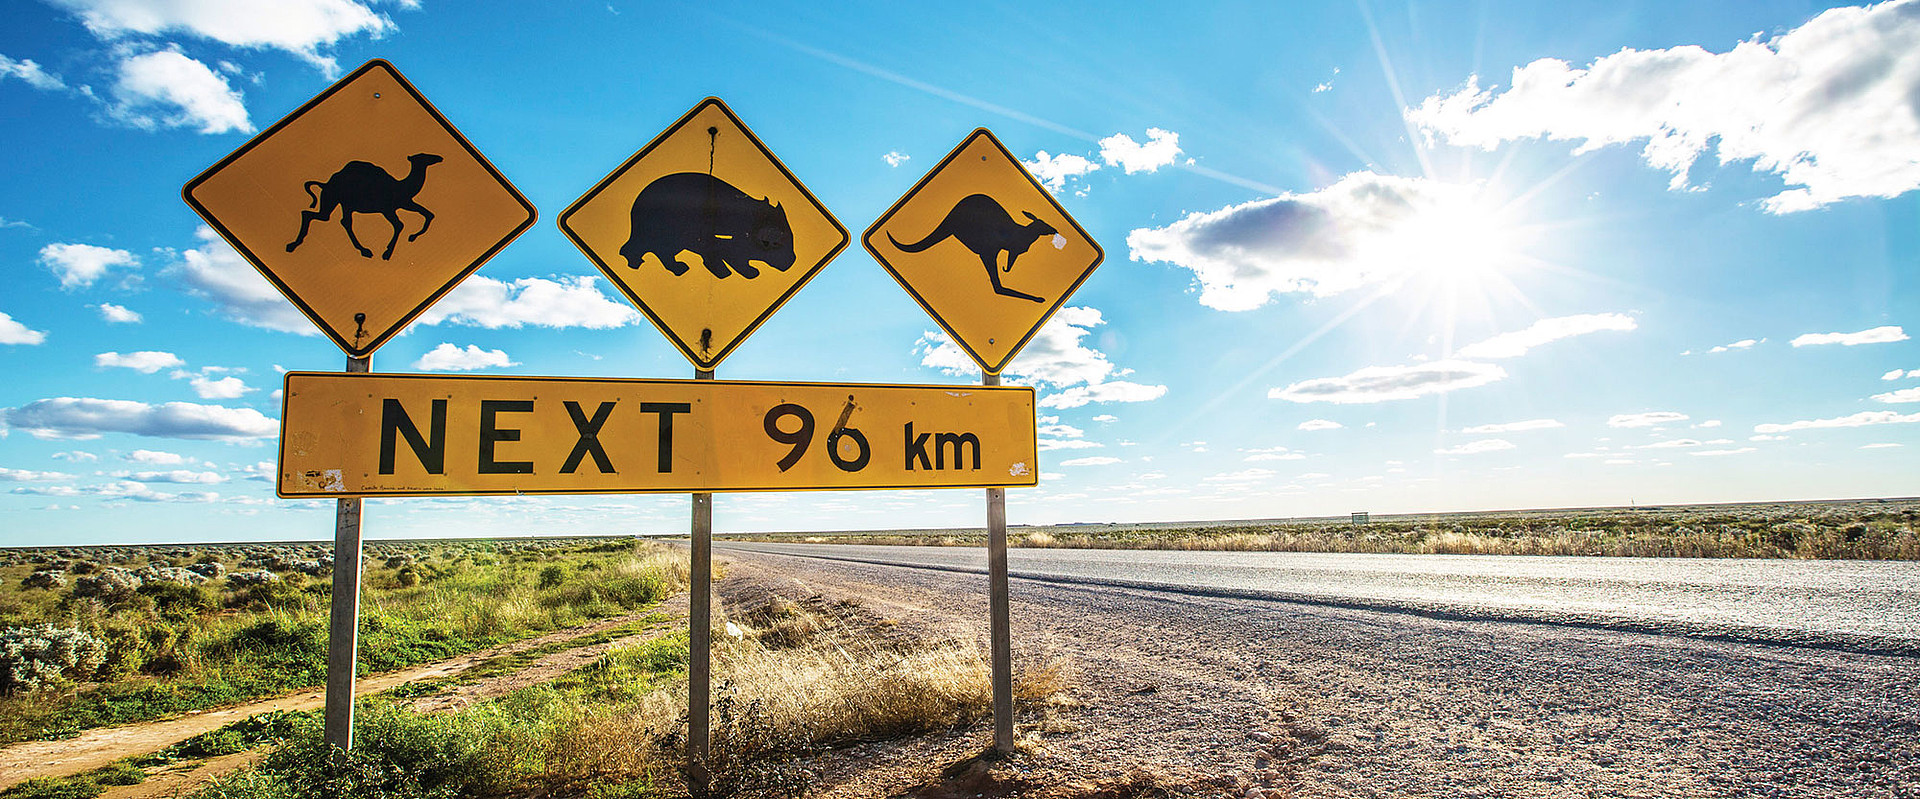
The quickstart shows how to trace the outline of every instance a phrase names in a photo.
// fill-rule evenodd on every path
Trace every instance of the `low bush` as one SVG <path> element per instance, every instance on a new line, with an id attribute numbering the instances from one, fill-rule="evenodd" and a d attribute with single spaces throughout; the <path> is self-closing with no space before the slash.
<path id="1" fill-rule="evenodd" d="M 0 630 L 0 696 L 11 695 L 69 681 L 91 678 L 105 660 L 106 644 L 98 638 L 78 629 L 49 626 L 17 627 Z"/>

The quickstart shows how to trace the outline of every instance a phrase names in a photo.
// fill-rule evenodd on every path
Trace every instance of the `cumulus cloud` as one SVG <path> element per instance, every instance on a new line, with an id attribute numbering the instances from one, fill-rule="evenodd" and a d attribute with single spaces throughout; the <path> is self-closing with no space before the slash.
<path id="1" fill-rule="evenodd" d="M 95 306 L 104 321 L 111 323 L 120 323 L 125 324 L 142 322 L 142 315 L 125 307 L 110 303 L 102 303 Z"/>
<path id="2" fill-rule="evenodd" d="M 1469 442 L 1450 448 L 1434 449 L 1435 454 L 1444 455 L 1467 455 L 1514 449 L 1516 445 L 1503 439 L 1482 439 Z"/>
<path id="3" fill-rule="evenodd" d="M 1825 429 L 1858 427 L 1885 424 L 1900 424 L 1920 422 L 1920 412 L 1903 415 L 1895 411 L 1864 411 L 1847 416 L 1827 419 L 1804 420 L 1782 423 L 1771 423 L 1755 425 L 1754 433 L 1768 435 L 1812 429 Z"/>
<path id="4" fill-rule="evenodd" d="M 1143 172 L 1152 173 L 1165 166 L 1173 164 L 1181 153 L 1178 133 L 1158 128 L 1148 128 L 1146 134 L 1148 141 L 1144 143 L 1138 142 L 1126 134 L 1116 134 L 1099 140 L 1101 160 L 1108 166 L 1119 166 L 1128 174 Z"/>
<path id="5" fill-rule="evenodd" d="M 1034 160 L 1021 162 L 1035 178 L 1052 190 L 1059 191 L 1064 188 L 1068 180 L 1099 170 L 1099 165 L 1083 156 L 1064 153 L 1051 156 L 1045 149 L 1037 152 Z"/>
<path id="6" fill-rule="evenodd" d="M 247 386 L 238 378 L 231 376 L 215 379 L 206 374 L 190 376 L 189 381 L 192 388 L 201 399 L 235 399 L 258 389 Z"/>
<path id="7" fill-rule="evenodd" d="M 1458 257 L 1459 230 L 1435 223 L 1446 218 L 1458 223 L 1461 209 L 1474 207 L 1474 187 L 1357 171 L 1318 191 L 1283 195 L 1188 215 L 1164 227 L 1134 229 L 1126 239 L 1132 261 L 1162 262 L 1193 271 L 1200 286 L 1200 303 L 1219 310 L 1242 311 L 1259 307 L 1275 296 L 1296 292 L 1327 296 L 1411 274 L 1436 257 Z"/>
<path id="8" fill-rule="evenodd" d="M 43 471 L 19 470 L 0 467 L 0 482 L 38 482 L 59 481 L 72 479 L 74 475 L 64 473 Z"/>
<path id="9" fill-rule="evenodd" d="M 1620 414 L 1611 416 L 1607 423 L 1609 427 L 1620 428 L 1648 428 L 1680 422 L 1690 419 L 1688 415 L 1676 412 L 1657 411 L 1631 414 Z"/>
<path id="10" fill-rule="evenodd" d="M 1151 401 L 1165 395 L 1167 387 L 1113 379 L 1131 370 L 1119 370 L 1103 353 L 1082 343 L 1094 328 L 1105 323 L 1100 310 L 1083 306 L 1065 306 L 1047 321 L 1003 372 L 1025 381 L 1043 384 L 1049 388 L 1037 403 L 1042 408 L 1067 409 L 1095 403 Z M 922 356 L 922 364 L 955 375 L 973 374 L 978 366 L 941 331 L 929 331 L 919 340 L 917 350 Z"/>
<path id="11" fill-rule="evenodd" d="M 225 441 L 243 441 L 274 436 L 278 431 L 278 422 L 252 409 L 174 402 L 157 406 L 135 401 L 86 398 L 60 397 L 38 400 L 17 408 L 0 409 L 0 419 L 10 428 L 44 439 L 94 439 L 106 433 L 124 433 L 149 437 Z"/>
<path id="12" fill-rule="evenodd" d="M 882 160 L 890 167 L 896 167 L 910 160 L 911 156 L 896 150 L 892 150 L 882 156 Z"/>
<path id="13" fill-rule="evenodd" d="M 174 368 L 183 366 L 185 362 L 173 353 L 160 351 L 137 351 L 129 353 L 109 352 L 100 353 L 95 356 L 95 366 L 101 368 L 128 368 L 147 374 L 152 374 L 164 368 Z"/>
<path id="14" fill-rule="evenodd" d="M 225 482 L 227 478 L 215 472 L 183 470 L 169 470 L 165 471 L 119 472 L 112 475 L 116 478 L 146 483 L 205 484 L 215 484 Z"/>
<path id="15" fill-rule="evenodd" d="M 109 110 L 114 118 L 139 129 L 192 128 L 203 134 L 250 133 L 254 130 L 244 104 L 242 93 L 230 86 L 226 78 L 203 63 L 174 50 L 163 50 L 129 57 L 120 62 L 113 93 L 117 102 Z"/>
<path id="16" fill-rule="evenodd" d="M 1756 451 L 1756 448 L 1750 447 L 1740 447 L 1742 448 L 1705 450 L 1700 450 L 1687 453 L 1692 456 L 1712 457 L 1736 455 L 1748 453 Z"/>
<path id="17" fill-rule="evenodd" d="M 1258 462 L 1303 460 L 1308 456 L 1304 453 L 1292 450 L 1283 446 L 1275 446 L 1266 448 L 1242 449 L 1247 455 L 1243 460 L 1247 462 Z"/>
<path id="18" fill-rule="evenodd" d="M 66 88 L 65 84 L 58 76 L 48 73 L 37 63 L 30 59 L 15 60 L 0 54 L 0 81 L 10 78 L 21 80 L 33 88 L 50 91 Z"/>
<path id="19" fill-rule="evenodd" d="M 121 456 L 126 460 L 131 462 L 158 465 L 180 465 L 188 463 L 189 459 L 184 456 L 170 452 L 136 449 Z"/>
<path id="20" fill-rule="evenodd" d="M 1315 431 L 1336 429 L 1340 429 L 1344 426 L 1334 421 L 1322 419 L 1314 419 L 1301 422 L 1296 429 L 1302 431 Z"/>
<path id="21" fill-rule="evenodd" d="M 262 275 L 209 227 L 202 225 L 195 232 L 202 246 L 182 252 L 182 261 L 169 271 L 185 283 L 189 291 L 213 302 L 224 316 L 244 324 L 303 335 L 319 335 L 319 330 L 303 315 Z"/>
<path id="22" fill-rule="evenodd" d="M 1508 372 L 1496 365 L 1456 360 L 1444 360 L 1428 363 L 1398 366 L 1367 367 L 1342 377 L 1317 378 L 1296 382 L 1285 387 L 1270 389 L 1268 397 L 1301 403 L 1323 401 L 1344 404 L 1368 403 L 1407 399 L 1489 384 L 1505 378 Z"/>
<path id="23" fill-rule="evenodd" d="M 1061 461 L 1059 466 L 1066 467 L 1109 465 L 1124 462 L 1120 458 L 1108 456 L 1091 456 L 1087 457 L 1069 459 Z"/>
<path id="24" fill-rule="evenodd" d="M 1708 353 L 1720 353 L 1735 350 L 1740 350 L 1749 349 L 1765 339 L 1759 340 L 1749 338 L 1723 345 L 1718 345 L 1711 348 Z"/>
<path id="25" fill-rule="evenodd" d="M 1496 434 L 1560 428 L 1566 426 L 1557 420 L 1551 419 L 1535 419 L 1530 420 L 1506 423 L 1486 424 L 1466 428 L 1462 431 L 1467 434 Z"/>
<path id="26" fill-rule="evenodd" d="M 418 318 L 421 324 L 455 324 L 493 329 L 532 326 L 555 328 L 581 327 L 591 329 L 617 328 L 637 323 L 642 316 L 628 304 L 611 299 L 600 291 L 598 276 L 560 276 L 556 279 L 522 278 L 509 282 L 475 276 L 467 279 Z"/>
<path id="27" fill-rule="evenodd" d="M 154 35 L 185 34 L 241 48 L 276 49 L 296 55 L 333 77 L 337 70 L 334 59 L 320 51 L 340 39 L 362 33 L 377 37 L 395 29 L 392 22 L 363 3 L 352 0 L 277 0 L 269 4 L 250 0 L 205 0 L 154 2 L 147 0 L 50 0 L 76 14 L 92 33 L 109 41 L 133 34 Z M 416 8 L 418 3 L 402 3 L 403 7 Z"/>
<path id="28" fill-rule="evenodd" d="M 1638 326 L 1632 317 L 1616 313 L 1585 314 L 1543 319 L 1522 330 L 1501 334 L 1456 351 L 1455 357 L 1471 359 L 1494 359 L 1520 357 L 1535 347 L 1561 339 L 1601 331 L 1633 331 Z"/>
<path id="29" fill-rule="evenodd" d="M 59 277 L 62 289 L 75 289 L 90 286 L 113 268 L 138 266 L 138 259 L 129 251 L 76 243 L 57 243 L 44 246 L 39 252 L 39 262 Z"/>
<path id="30" fill-rule="evenodd" d="M 1257 467 L 1239 471 L 1216 474 L 1202 479 L 1202 482 L 1217 483 L 1251 483 L 1275 477 L 1278 473 L 1272 470 Z"/>
<path id="31" fill-rule="evenodd" d="M 413 368 L 423 371 L 469 371 L 488 368 L 510 367 L 520 365 L 511 360 L 503 350 L 483 350 L 476 345 L 467 345 L 464 349 L 450 343 L 442 343 L 422 356 L 413 364 Z"/>
<path id="32" fill-rule="evenodd" d="M 1911 387 L 1874 395 L 1872 399 L 1884 403 L 1905 403 L 1920 402 L 1920 387 Z"/>
<path id="33" fill-rule="evenodd" d="M 1847 346 L 1904 341 L 1909 339 L 1900 326 L 1882 326 L 1850 333 L 1839 332 L 1823 333 L 1809 333 L 1798 336 L 1791 341 L 1791 346 L 1796 347 L 1837 344 Z"/>
<path id="34" fill-rule="evenodd" d="M 1625 49 L 1579 68 L 1559 59 L 1541 59 L 1514 70 L 1507 91 L 1481 88 L 1476 76 L 1457 92 L 1429 97 L 1405 116 L 1428 134 L 1458 145 L 1492 149 L 1506 141 L 1535 138 L 1578 142 L 1575 153 L 1644 141 L 1641 155 L 1649 165 L 1672 173 L 1671 188 L 1687 188 L 1694 163 L 1713 153 L 1721 164 L 1750 160 L 1754 170 L 1778 175 L 1788 188 L 1762 202 L 1771 213 L 1803 211 L 1853 197 L 1893 197 L 1920 186 L 1920 94 L 1912 90 L 1920 81 L 1920 2 L 1898 0 L 1874 5 L 1829 9 L 1796 29 L 1768 39 L 1756 37 L 1718 53 L 1693 45 L 1654 50 Z"/>
<path id="35" fill-rule="evenodd" d="M 46 332 L 34 330 L 15 320 L 8 314 L 0 311 L 0 344 L 17 345 L 37 345 L 43 343 L 46 339 Z"/>
<path id="36" fill-rule="evenodd" d="M 1920 377 L 1920 369 L 1908 370 L 1894 369 L 1882 375 L 1880 379 L 1884 381 L 1892 381 L 1902 379 L 1903 376 L 1907 378 L 1915 378 Z"/>

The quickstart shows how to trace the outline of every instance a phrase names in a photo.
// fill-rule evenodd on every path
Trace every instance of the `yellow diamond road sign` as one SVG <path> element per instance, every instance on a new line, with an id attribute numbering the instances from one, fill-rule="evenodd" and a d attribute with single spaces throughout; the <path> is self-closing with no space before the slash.
<path id="1" fill-rule="evenodd" d="M 721 100 L 709 96 L 558 215 L 558 226 L 698 368 L 711 370 L 851 241 L 848 232 Z"/>
<path id="2" fill-rule="evenodd" d="M 986 128 L 976 129 L 871 226 L 862 237 L 864 246 L 988 374 L 999 374 L 1007 364 L 1103 260 L 1103 251 Z"/>
<path id="3" fill-rule="evenodd" d="M 182 196 L 198 213 L 348 354 L 361 358 L 371 353 L 534 222 L 535 209 L 389 62 L 377 59 L 364 65 L 187 183 Z"/>

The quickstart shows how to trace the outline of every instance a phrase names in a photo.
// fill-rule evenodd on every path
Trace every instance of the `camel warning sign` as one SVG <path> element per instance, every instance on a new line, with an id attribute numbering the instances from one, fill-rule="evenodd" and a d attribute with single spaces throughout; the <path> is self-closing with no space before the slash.
<path id="1" fill-rule="evenodd" d="M 871 226 L 863 235 L 863 245 L 987 374 L 998 374 L 1102 261 L 1104 252 L 986 128 L 976 129 Z"/>
<path id="2" fill-rule="evenodd" d="M 187 183 L 182 192 L 187 204 L 353 358 L 370 354 L 533 223 L 537 211 L 389 62 L 376 60 L 366 63 Z"/>
<path id="3" fill-rule="evenodd" d="M 709 96 L 568 207 L 556 220 L 562 232 L 700 369 L 711 370 L 851 241 L 848 232 L 721 100 Z"/>

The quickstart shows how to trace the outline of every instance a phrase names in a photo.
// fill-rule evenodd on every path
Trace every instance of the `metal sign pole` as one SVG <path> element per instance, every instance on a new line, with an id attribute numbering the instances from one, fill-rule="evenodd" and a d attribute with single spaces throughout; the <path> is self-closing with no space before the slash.
<path id="1" fill-rule="evenodd" d="M 990 621 L 992 684 L 994 715 L 994 749 L 1002 755 L 1011 754 L 1014 746 L 1014 734 L 1008 577 L 1008 559 L 1006 533 L 1005 488 L 987 488 L 988 552 L 990 592 Z M 983 374 L 982 386 L 1000 386 L 999 374 Z"/>
<path id="2" fill-rule="evenodd" d="M 346 752 L 352 748 L 353 695 L 357 655 L 357 633 L 362 551 L 361 529 L 362 503 L 361 498 L 341 498 L 337 502 L 324 717 L 324 742 L 329 745 L 336 763 L 344 763 Z M 370 371 L 370 357 L 347 358 L 345 372 L 366 373 Z"/>
<path id="3" fill-rule="evenodd" d="M 689 603 L 689 729 L 687 747 L 689 789 L 695 797 L 706 796 L 709 780 L 707 764 L 710 748 L 710 619 L 712 493 L 693 493 L 691 519 L 691 579 Z M 696 369 L 695 378 L 699 380 L 715 380 L 715 371 Z"/>

